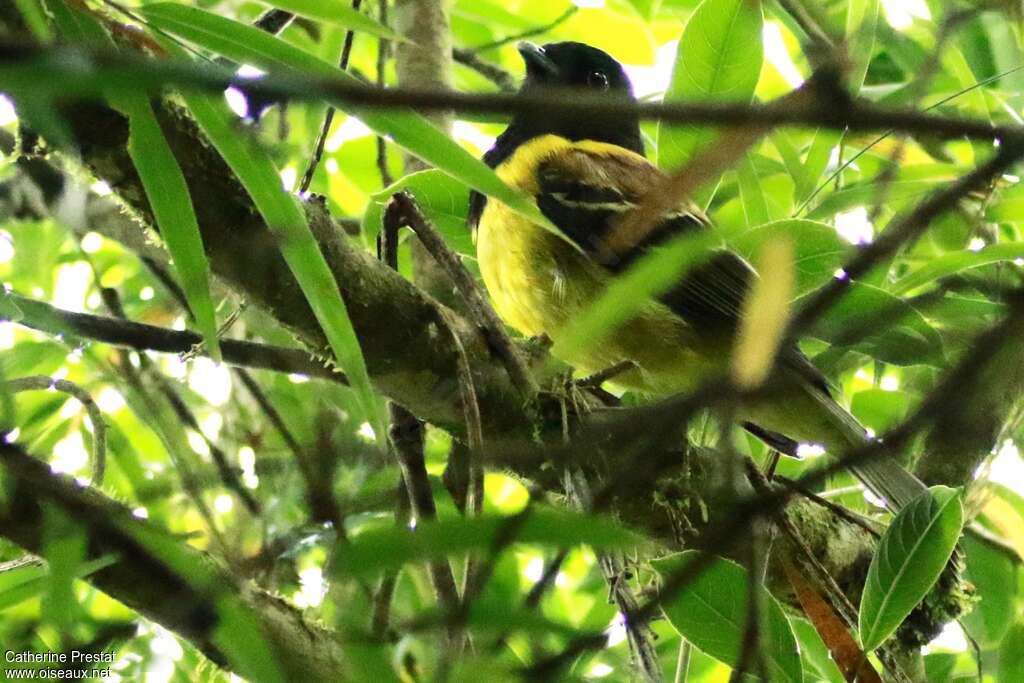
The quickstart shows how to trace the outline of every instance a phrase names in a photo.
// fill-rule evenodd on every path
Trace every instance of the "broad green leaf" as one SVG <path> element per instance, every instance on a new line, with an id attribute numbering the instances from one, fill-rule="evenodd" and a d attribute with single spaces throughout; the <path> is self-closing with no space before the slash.
<path id="1" fill-rule="evenodd" d="M 355 77 L 312 55 L 262 31 L 193 7 L 163 2 L 142 7 L 139 11 L 157 27 L 195 43 L 240 63 L 249 64 L 268 71 L 293 71 L 312 77 L 331 78 L 353 86 L 362 85 Z M 487 166 L 418 114 L 411 112 L 356 107 L 334 98 L 331 102 L 340 109 L 358 117 L 377 133 L 391 137 L 397 144 L 435 167 L 483 193 L 499 200 L 540 225 L 556 231 L 539 211 L 533 201 L 508 186 Z"/>
<path id="2" fill-rule="evenodd" d="M 213 358 L 219 361 L 220 353 L 215 307 L 209 291 L 209 266 L 187 183 L 175 156 L 165 138 L 147 96 L 141 93 L 133 94 L 123 92 L 113 97 L 115 106 L 129 118 L 128 151 L 141 180 L 162 237 L 174 262 L 174 266 L 198 328 Z"/>
<path id="3" fill-rule="evenodd" d="M 730 245 L 742 256 L 749 260 L 753 259 L 763 244 L 779 237 L 788 237 L 793 241 L 796 278 L 796 294 L 801 295 L 829 281 L 851 253 L 852 247 L 840 237 L 832 226 L 820 222 L 797 219 L 789 219 L 767 223 L 742 232 L 730 241 Z"/>
<path id="4" fill-rule="evenodd" d="M 369 421 L 377 434 L 386 434 L 383 413 L 376 398 L 358 339 L 336 281 L 308 225 L 305 214 L 295 199 L 283 189 L 278 172 L 270 158 L 247 137 L 236 129 L 237 120 L 221 99 L 205 94 L 185 92 L 183 96 L 190 110 L 213 144 L 243 184 L 266 223 L 278 238 L 281 252 L 292 271 L 324 332 L 339 364 L 347 374 L 356 392 L 364 418 Z"/>
<path id="5" fill-rule="evenodd" d="M 444 237 L 447 245 L 462 255 L 476 257 L 471 237 L 466 225 L 469 190 L 463 183 L 435 169 L 431 169 L 410 174 L 400 179 L 387 188 L 373 195 L 363 217 L 362 225 L 367 237 L 372 239 L 381 229 L 383 211 L 391 197 L 399 191 L 406 190 L 414 195 L 420 208 Z"/>
<path id="6" fill-rule="evenodd" d="M 941 278 L 959 273 L 966 270 L 996 263 L 1024 258 L 1024 242 L 1008 242 L 989 245 L 978 251 L 955 251 L 936 256 L 910 272 L 892 285 L 891 290 L 894 294 L 902 295 Z"/>
<path id="7" fill-rule="evenodd" d="M 998 652 L 998 681 L 1011 681 L 1019 677 L 1024 668 L 1024 621 L 1020 620 L 1014 623 L 1005 637 Z"/>
<path id="8" fill-rule="evenodd" d="M 851 403 L 850 410 L 864 426 L 873 430 L 877 433 L 881 433 L 894 426 L 905 417 L 911 404 L 910 397 L 903 391 L 888 391 L 880 389 L 868 389 L 854 394 Z"/>
<path id="9" fill-rule="evenodd" d="M 875 286 L 862 282 L 852 282 L 845 294 L 815 323 L 812 331 L 814 335 L 831 343 L 849 343 L 846 336 L 856 332 L 859 340 L 852 347 L 877 359 L 898 365 L 941 364 L 943 357 L 943 345 L 941 336 L 913 306 L 899 298 Z"/>
<path id="10" fill-rule="evenodd" d="M 762 33 L 762 13 L 760 0 L 704 0 L 688 21 L 680 41 L 671 79 L 664 101 L 711 101 L 750 102 L 760 74 L 763 56 Z M 684 165 L 717 137 L 717 131 L 704 127 L 661 124 L 658 128 L 657 153 L 659 166 L 666 169 L 674 169 Z M 706 187 L 712 188 L 717 183 L 708 183 Z"/>
<path id="11" fill-rule="evenodd" d="M 259 0 L 269 5 L 313 19 L 339 25 L 351 29 L 368 33 L 393 40 L 405 40 L 401 35 L 368 16 L 351 7 L 351 3 L 341 0 Z"/>
<path id="12" fill-rule="evenodd" d="M 968 535 L 963 542 L 967 568 L 966 578 L 975 586 L 979 600 L 974 604 L 973 609 L 962 617 L 962 623 L 970 635 L 985 648 L 997 646 L 1005 635 L 1016 614 L 1015 599 L 1017 595 L 1016 575 L 1017 567 L 1013 560 L 1005 554 Z"/>
<path id="13" fill-rule="evenodd" d="M 419 523 L 414 530 L 390 526 L 365 531 L 352 538 L 350 543 L 339 546 L 333 562 L 334 569 L 344 575 L 371 576 L 383 570 L 396 570 L 408 563 L 440 558 L 472 551 L 486 550 L 506 533 L 512 532 L 516 542 L 566 547 L 584 544 L 599 548 L 626 548 L 644 544 L 642 538 L 607 518 L 535 506 L 522 517 L 486 515 L 472 518 L 459 517 Z"/>
<path id="14" fill-rule="evenodd" d="M 859 622 L 860 637 L 865 650 L 874 650 L 890 637 L 904 620 L 929 592 L 945 568 L 956 547 L 964 522 L 963 508 L 958 490 L 943 486 L 935 486 L 925 492 L 898 513 L 882 537 L 869 569 L 860 605 Z"/>
<path id="15" fill-rule="evenodd" d="M 707 654 L 730 666 L 735 666 L 739 657 L 748 614 L 747 606 L 749 574 L 743 567 L 729 560 L 715 558 L 703 573 L 663 605 L 665 615 L 675 630 L 695 646 Z M 796 640 L 791 626 L 780 604 L 760 586 L 762 627 L 761 645 L 771 681 L 803 681 L 803 671 Z M 700 557 L 700 551 L 689 550 L 651 562 L 661 576 L 671 575 Z"/>

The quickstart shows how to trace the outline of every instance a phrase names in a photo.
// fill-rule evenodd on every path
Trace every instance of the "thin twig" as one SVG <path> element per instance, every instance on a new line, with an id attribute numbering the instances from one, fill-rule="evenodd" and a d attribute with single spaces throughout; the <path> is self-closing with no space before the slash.
<path id="1" fill-rule="evenodd" d="M 495 84 L 501 91 L 512 92 L 516 90 L 517 84 L 515 77 L 507 71 L 496 65 L 482 59 L 472 50 L 464 48 L 453 48 L 453 60 L 475 71 Z"/>
<path id="2" fill-rule="evenodd" d="M 381 36 L 378 41 L 376 68 L 376 83 L 379 89 L 385 87 L 386 65 L 391 53 L 391 42 Z M 393 182 L 392 176 L 387 166 L 387 143 L 383 136 L 377 135 L 375 140 L 376 144 L 376 162 L 381 178 L 382 187 L 389 187 Z M 384 26 L 388 26 L 388 0 L 379 0 L 379 22 Z"/>
<path id="3" fill-rule="evenodd" d="M 910 109 L 883 108 L 854 97 L 842 107 L 825 98 L 796 106 L 789 102 L 760 104 L 708 102 L 626 102 L 576 90 L 535 93 L 465 93 L 433 89 L 379 88 L 333 78 L 269 73 L 259 79 L 245 79 L 223 71 L 199 68 L 191 62 L 175 60 L 147 60 L 131 53 L 64 47 L 37 48 L 31 45 L 6 43 L 0 47 L 0 63 L 5 65 L 12 80 L 32 78 L 32 83 L 61 82 L 64 99 L 91 96 L 101 84 L 130 77 L 139 89 L 156 91 L 170 84 L 220 92 L 230 86 L 247 93 L 286 99 L 327 100 L 340 106 L 455 111 L 465 114 L 502 113 L 511 115 L 543 108 L 553 120 L 585 117 L 615 121 L 632 114 L 642 119 L 720 127 L 751 125 L 773 127 L 786 125 L 815 126 L 856 131 L 898 130 L 939 139 L 967 138 L 1008 141 L 1024 139 L 1024 128 L 1016 124 L 995 124 L 986 120 L 929 114 Z"/>
<path id="4" fill-rule="evenodd" d="M 209 352 L 201 343 L 203 338 L 194 332 L 174 330 L 124 319 L 67 311 L 36 300 L 9 293 L 3 295 L 18 308 L 23 316 L 7 318 L 0 312 L 0 320 L 14 323 L 46 333 L 63 337 L 73 336 L 137 350 L 186 354 L 198 346 L 201 355 L 207 356 Z M 226 339 L 220 341 L 223 361 L 230 365 L 310 376 L 347 385 L 346 375 L 329 367 L 304 350 L 247 341 Z"/>
<path id="5" fill-rule="evenodd" d="M 502 47 L 512 43 L 549 32 L 556 28 L 574 15 L 580 9 L 574 5 L 569 8 L 561 15 L 548 24 L 529 29 L 520 33 L 508 36 L 498 40 L 469 48 L 472 52 L 478 52 Z"/>
<path id="6" fill-rule="evenodd" d="M 431 255 L 444 269 L 464 298 L 468 308 L 506 369 L 513 383 L 526 399 L 536 396 L 538 388 L 525 363 L 506 332 L 503 324 L 485 298 L 477 283 L 464 267 L 459 258 L 445 243 L 443 239 L 426 219 L 410 194 L 403 191 L 393 196 L 389 210 L 393 207 L 405 224 L 411 228 Z"/>
<path id="7" fill-rule="evenodd" d="M 105 472 L 106 456 L 106 426 L 101 411 L 88 392 L 73 382 L 42 375 L 11 379 L 0 383 L 1 388 L 13 394 L 25 391 L 56 391 L 70 395 L 79 401 L 86 410 L 93 429 L 93 463 L 91 484 L 98 487 L 102 485 Z"/>
<path id="8" fill-rule="evenodd" d="M 633 665 L 642 678 L 650 683 L 659 683 L 663 678 L 654 642 L 655 635 L 649 624 L 649 618 L 639 617 L 638 601 L 626 577 L 626 570 L 621 560 L 616 554 L 601 552 L 598 556 L 599 565 L 610 590 L 610 598 L 614 601 L 623 620 L 631 655 Z M 591 512 L 594 507 L 594 500 L 584 474 L 577 470 L 567 472 L 565 478 L 566 493 L 575 506 L 585 512 Z"/>
<path id="9" fill-rule="evenodd" d="M 313 155 L 310 160 L 299 187 L 299 194 L 303 195 L 308 192 L 316 169 L 322 158 L 327 137 L 335 114 L 334 106 L 328 106 L 316 143 Z M 342 71 L 347 70 L 354 39 L 355 30 L 349 29 L 346 33 L 338 68 Z M 351 8 L 358 12 L 362 0 L 352 0 Z"/>

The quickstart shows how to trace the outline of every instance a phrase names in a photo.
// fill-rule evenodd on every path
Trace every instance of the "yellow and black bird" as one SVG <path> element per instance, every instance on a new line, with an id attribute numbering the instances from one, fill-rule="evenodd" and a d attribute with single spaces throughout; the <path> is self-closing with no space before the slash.
<path id="1" fill-rule="evenodd" d="M 579 249 L 496 201 L 475 193 L 471 198 L 469 221 L 474 228 L 480 269 L 496 311 L 511 326 L 526 336 L 548 335 L 557 344 L 560 332 L 600 294 L 609 280 L 654 246 L 684 231 L 709 229 L 707 220 L 694 206 L 684 206 L 665 216 L 642 242 L 621 253 L 608 253 L 622 218 L 665 176 L 645 158 L 638 117 L 625 113 L 612 122 L 607 118 L 558 118 L 540 108 L 516 115 L 483 158 L 506 183 L 534 198 L 540 211 Z M 577 356 L 561 359 L 580 371 L 592 373 L 629 360 L 636 368 L 615 378 L 616 385 L 657 396 L 689 390 L 727 372 L 740 319 L 741 306 L 756 273 L 736 254 L 721 250 L 598 344 Z M 862 426 L 831 397 L 825 379 L 794 345 L 779 352 L 780 388 L 769 400 L 751 401 L 738 408 L 745 427 L 771 446 L 792 454 L 799 443 L 819 443 L 835 455 L 864 444 L 869 437 Z M 527 67 L 522 91 L 539 92 L 549 88 L 573 88 L 633 103 L 632 85 L 621 65 L 606 52 L 578 42 L 558 42 L 539 47 L 525 42 L 518 47 Z M 923 484 L 889 457 L 866 462 L 854 472 L 874 494 L 898 510 L 924 490 Z"/>

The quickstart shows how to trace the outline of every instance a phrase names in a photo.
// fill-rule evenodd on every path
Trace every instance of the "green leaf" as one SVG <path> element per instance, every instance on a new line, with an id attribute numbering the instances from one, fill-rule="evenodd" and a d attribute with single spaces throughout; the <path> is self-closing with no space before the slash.
<path id="1" fill-rule="evenodd" d="M 739 657 L 748 614 L 747 606 L 749 574 L 743 567 L 731 561 L 715 557 L 703 573 L 663 606 L 664 613 L 674 629 L 700 650 L 730 666 L 735 666 Z M 779 602 L 759 585 L 758 590 L 761 594 L 761 645 L 771 681 L 803 681 L 803 672 L 797 644 L 792 628 Z M 666 576 L 675 573 L 701 556 L 700 551 L 689 550 L 651 562 L 660 575 Z"/>
<path id="2" fill-rule="evenodd" d="M 760 0 L 704 0 L 689 19 L 680 40 L 671 80 L 663 101 L 724 101 L 748 103 L 753 96 L 760 73 L 763 56 L 762 33 L 762 13 Z M 658 163 L 662 168 L 673 169 L 683 165 L 717 137 L 717 131 L 705 127 L 687 126 L 672 126 L 665 124 L 658 127 L 657 149 Z"/>
<path id="3" fill-rule="evenodd" d="M 195 43 L 240 63 L 249 64 L 268 71 L 298 72 L 308 77 L 331 78 L 357 87 L 362 83 L 353 76 L 310 54 L 262 31 L 193 7 L 161 2 L 140 8 L 139 12 L 157 27 Z M 533 200 L 509 187 L 486 165 L 421 116 L 412 112 L 357 107 L 334 98 L 331 103 L 345 112 L 358 117 L 369 127 L 379 134 L 391 137 L 395 143 L 435 167 L 479 191 L 499 200 L 531 220 L 553 231 L 558 232 L 537 208 Z"/>
<path id="4" fill-rule="evenodd" d="M 0 572 L 0 611 L 16 605 L 30 599 L 42 596 L 49 586 L 49 568 L 41 563 L 31 563 L 19 566 L 11 570 Z M 78 564 L 74 577 L 80 579 L 84 578 L 117 562 L 115 557 L 108 555 Z"/>
<path id="5" fill-rule="evenodd" d="M 912 305 L 881 289 L 863 282 L 853 282 L 844 295 L 814 325 L 812 334 L 833 344 L 840 343 L 848 344 L 847 336 L 856 331 L 859 339 L 852 347 L 879 360 L 898 365 L 941 364 L 943 357 L 942 337 Z"/>
<path id="6" fill-rule="evenodd" d="M 771 220 L 767 201 L 761 186 L 757 171 L 749 153 L 744 155 L 736 169 L 738 183 L 743 206 L 747 221 L 747 225 L 752 227 L 767 223 Z"/>
<path id="7" fill-rule="evenodd" d="M 259 0 L 269 5 L 313 19 L 342 26 L 351 29 L 393 40 L 406 41 L 404 37 L 370 17 L 352 8 L 351 3 L 341 0 Z"/>
<path id="8" fill-rule="evenodd" d="M 21 14 L 26 25 L 34 37 L 41 43 L 49 43 L 52 38 L 52 32 L 46 17 L 37 1 L 38 0 L 15 0 L 15 5 Z"/>
<path id="9" fill-rule="evenodd" d="M 807 218 L 818 220 L 828 219 L 840 212 L 863 206 L 873 206 L 880 198 L 884 198 L 886 208 L 895 211 L 912 201 L 921 199 L 943 182 L 943 180 L 903 180 L 889 183 L 883 188 L 879 182 L 873 181 L 856 184 L 829 194 L 807 214 Z"/>
<path id="10" fill-rule="evenodd" d="M 682 278 L 689 269 L 703 262 L 712 255 L 710 250 L 722 241 L 722 237 L 711 229 L 683 234 L 644 255 L 624 273 L 612 279 L 603 292 L 587 308 L 556 334 L 552 355 L 561 358 L 575 358 L 582 350 L 599 345 L 617 326 L 633 317 L 655 297 L 669 289 Z"/>
<path id="11" fill-rule="evenodd" d="M 997 646 L 1002 640 L 1014 619 L 1016 611 L 1015 600 L 1017 596 L 1016 567 L 1014 561 L 1005 554 L 978 540 L 968 536 L 963 542 L 967 568 L 966 578 L 975 586 L 979 600 L 975 604 L 973 609 L 962 617 L 962 623 L 970 635 L 984 648 Z"/>
<path id="12" fill-rule="evenodd" d="M 903 277 L 891 286 L 891 290 L 894 294 L 901 295 L 911 292 L 917 288 L 944 277 L 956 274 L 966 270 L 1001 262 L 1024 258 L 1024 242 L 1007 242 L 989 245 L 978 251 L 955 251 L 936 256 Z"/>
<path id="13" fill-rule="evenodd" d="M 215 309 L 209 290 L 209 267 L 187 183 L 175 156 L 165 138 L 146 95 L 123 92 L 112 97 L 114 106 L 129 118 L 129 130 L 128 151 L 140 177 L 162 237 L 174 262 L 174 266 L 198 328 L 213 358 L 219 361 L 220 353 Z"/>
<path id="14" fill-rule="evenodd" d="M 879 11 L 879 0 L 850 0 L 847 6 L 846 28 L 847 44 L 847 53 L 851 58 L 854 64 L 848 75 L 848 85 L 852 93 L 858 93 L 864 83 L 873 52 Z"/>
<path id="15" fill-rule="evenodd" d="M 750 261 L 759 253 L 762 245 L 781 237 L 790 237 L 794 248 L 794 263 L 797 278 L 796 293 L 801 295 L 829 281 L 851 253 L 853 248 L 840 237 L 832 226 L 820 222 L 797 219 L 788 219 L 763 224 L 741 233 L 731 240 L 729 244 Z"/>
<path id="16" fill-rule="evenodd" d="M 396 570 L 406 564 L 491 548 L 496 540 L 512 531 L 516 542 L 566 547 L 584 544 L 597 548 L 626 548 L 645 544 L 642 538 L 607 518 L 535 506 L 522 517 L 489 515 L 469 518 L 459 517 L 419 523 L 414 530 L 391 526 L 364 531 L 339 548 L 333 562 L 334 569 L 342 574 L 367 577 L 384 570 Z"/>
<path id="17" fill-rule="evenodd" d="M 1011 681 L 1018 677 L 1024 669 L 1024 621 L 1017 620 L 1005 637 L 999 650 L 998 661 L 998 681 Z"/>
<path id="18" fill-rule="evenodd" d="M 958 489 L 935 485 L 899 512 L 883 535 L 869 569 L 859 611 L 860 637 L 865 650 L 874 650 L 886 640 L 928 593 L 939 578 L 956 547 L 964 522 L 963 510 Z"/>
<path id="19" fill-rule="evenodd" d="M 364 215 L 362 223 L 367 237 L 371 239 L 381 230 L 383 211 L 391 197 L 399 191 L 406 190 L 414 195 L 419 206 L 427 217 L 444 237 L 447 245 L 462 255 L 475 258 L 475 250 L 470 232 L 466 225 L 469 191 L 467 186 L 454 178 L 435 169 L 430 169 L 410 174 L 400 179 L 387 188 L 373 195 Z"/>
<path id="20" fill-rule="evenodd" d="M 266 223 L 278 238 L 282 254 L 299 284 L 326 336 L 339 365 L 347 374 L 356 393 L 363 416 L 381 437 L 386 434 L 383 413 L 375 395 L 358 339 L 336 281 L 310 229 L 303 211 L 295 199 L 283 189 L 279 174 L 272 161 L 248 136 L 240 134 L 236 128 L 237 120 L 221 99 L 205 94 L 185 92 L 183 96 L 191 112 L 210 140 L 243 184 Z"/>
<path id="21" fill-rule="evenodd" d="M 12 296 L 4 287 L 0 286 L 0 320 L 12 322 L 16 322 L 23 319 L 24 313 L 15 302 Z M 4 239 L 1 235 L 0 239 Z"/>

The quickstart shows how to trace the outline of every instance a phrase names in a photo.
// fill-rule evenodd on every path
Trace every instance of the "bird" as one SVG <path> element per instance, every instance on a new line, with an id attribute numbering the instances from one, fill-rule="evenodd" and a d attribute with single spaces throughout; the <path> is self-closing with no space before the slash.
<path id="1" fill-rule="evenodd" d="M 647 160 L 638 115 L 627 107 L 614 117 L 559 117 L 539 107 L 517 112 L 482 159 L 507 184 L 532 198 L 542 215 L 562 233 L 558 235 L 493 198 L 472 192 L 467 220 L 474 235 L 480 271 L 494 309 L 504 322 L 526 337 L 547 336 L 558 350 L 559 333 L 602 293 L 610 280 L 660 243 L 682 233 L 713 229 L 707 217 L 690 202 L 663 216 L 657 226 L 632 248 L 609 253 L 622 217 L 642 201 L 647 191 L 665 178 L 663 172 Z M 673 287 L 609 333 L 601 343 L 561 359 L 581 373 L 594 373 L 623 363 L 632 368 L 612 378 L 617 387 L 656 397 L 690 391 L 727 374 L 745 297 L 758 276 L 751 265 L 737 254 L 723 248 L 689 271 Z M 741 402 L 736 413 L 746 429 L 778 451 L 796 456 L 799 444 L 818 444 L 836 456 L 863 446 L 872 439 L 866 429 L 834 399 L 826 379 L 793 342 L 779 350 L 776 364 L 777 389 L 770 397 Z M 621 63 L 604 51 L 581 42 L 555 42 L 541 46 L 525 42 L 518 45 L 526 70 L 520 93 L 582 93 L 624 103 L 635 103 L 631 82 Z M 895 512 L 927 490 L 923 483 L 887 454 L 850 468 L 866 487 Z"/>

